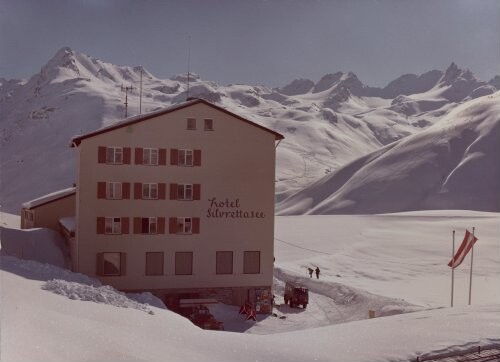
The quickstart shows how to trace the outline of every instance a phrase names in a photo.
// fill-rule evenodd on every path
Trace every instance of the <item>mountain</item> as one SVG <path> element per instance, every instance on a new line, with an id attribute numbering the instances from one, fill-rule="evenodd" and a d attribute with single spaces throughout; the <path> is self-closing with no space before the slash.
<path id="1" fill-rule="evenodd" d="M 496 89 L 494 84 L 477 81 L 469 71 L 464 71 L 453 65 L 448 72 L 432 71 L 419 76 L 409 76 L 384 88 L 367 87 L 351 72 L 326 74 L 317 83 L 307 79 L 297 79 L 282 87 L 274 89 L 264 86 L 238 85 L 220 85 L 189 73 L 189 93 L 186 74 L 176 75 L 168 79 L 159 79 L 142 67 L 118 66 L 65 47 L 61 49 L 29 80 L 7 80 L 0 77 L 0 126 L 1 204 L 4 211 L 19 212 L 21 202 L 72 184 L 75 179 L 75 153 L 67 144 L 74 135 L 85 133 L 121 120 L 125 117 L 125 87 L 133 87 L 127 94 L 128 100 L 127 116 L 131 116 L 152 111 L 184 101 L 188 96 L 206 99 L 283 134 L 286 138 L 277 148 L 276 197 L 281 200 L 350 162 L 391 143 L 421 132 L 436 123 L 460 103 L 482 94 L 489 94 Z M 142 99 L 139 103 L 140 85 L 142 76 Z M 461 92 L 452 90 L 457 86 Z"/>
<path id="2" fill-rule="evenodd" d="M 281 201 L 277 206 L 278 214 L 284 215 L 297 214 L 368 214 L 433 209 L 461 209 L 500 212 L 500 106 L 500 91 L 495 94 L 469 101 L 457 107 L 439 122 L 420 133 L 390 144 L 351 162 L 313 184 Z"/>

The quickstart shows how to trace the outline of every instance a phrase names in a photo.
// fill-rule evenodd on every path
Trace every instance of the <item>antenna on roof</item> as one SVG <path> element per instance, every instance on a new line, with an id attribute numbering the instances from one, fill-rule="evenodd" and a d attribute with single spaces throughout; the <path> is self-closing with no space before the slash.
<path id="1" fill-rule="evenodd" d="M 186 100 L 190 99 L 189 98 L 190 83 L 189 85 L 190 78 L 190 53 L 191 41 L 191 37 L 189 34 L 188 39 L 188 50 L 187 69 L 187 85 Z"/>
<path id="2" fill-rule="evenodd" d="M 140 85 L 139 104 L 139 114 L 142 114 L 142 86 L 143 68 L 141 65 L 140 74 Z"/>
<path id="3" fill-rule="evenodd" d="M 127 118 L 128 100 L 128 93 L 130 90 L 131 92 L 133 88 L 132 85 L 123 87 L 123 84 L 121 87 L 122 92 L 123 91 L 125 91 L 125 95 L 126 95 L 124 104 L 125 106 L 125 118 Z"/>

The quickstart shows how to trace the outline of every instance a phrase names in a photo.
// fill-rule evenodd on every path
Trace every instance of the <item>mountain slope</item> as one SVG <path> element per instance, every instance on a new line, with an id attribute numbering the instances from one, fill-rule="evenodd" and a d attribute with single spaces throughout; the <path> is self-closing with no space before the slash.
<path id="1" fill-rule="evenodd" d="M 382 213 L 429 209 L 463 209 L 493 211 L 500 210 L 500 109 L 500 91 L 492 95 L 483 97 L 464 103 L 435 125 L 420 133 L 393 143 L 350 163 L 308 187 L 280 202 L 277 206 L 278 214 L 331 214 Z"/>
<path id="2" fill-rule="evenodd" d="M 317 82 L 305 79 L 298 79 L 279 89 L 272 89 L 264 86 L 234 85 L 221 86 L 190 73 L 188 94 L 186 74 L 159 80 L 141 67 L 117 66 L 63 47 L 40 71 L 27 81 L 0 79 L 0 128 L 1 204 L 4 211 L 18 212 L 22 202 L 70 185 L 75 181 L 75 153 L 67 144 L 73 135 L 88 132 L 123 119 L 125 115 L 125 86 L 133 88 L 128 94 L 128 116 L 138 115 L 140 106 L 143 114 L 184 101 L 188 96 L 206 99 L 283 134 L 285 139 L 277 149 L 277 195 L 280 200 L 337 169 L 349 162 L 400 139 L 420 132 L 435 123 L 456 106 L 458 101 L 451 101 L 442 94 L 452 89 L 459 78 L 465 99 L 494 91 L 494 85 L 477 81 L 469 71 L 464 71 L 453 65 L 446 72 L 432 71 L 420 76 L 406 75 L 403 79 L 384 88 L 367 87 L 352 73 L 327 74 Z M 142 101 L 139 105 L 141 73 L 142 77 Z M 467 90 L 475 88 L 469 95 Z"/>

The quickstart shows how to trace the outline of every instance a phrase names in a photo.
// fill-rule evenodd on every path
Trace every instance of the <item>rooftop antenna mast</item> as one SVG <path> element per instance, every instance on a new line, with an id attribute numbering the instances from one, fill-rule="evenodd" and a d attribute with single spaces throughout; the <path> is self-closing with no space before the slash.
<path id="1" fill-rule="evenodd" d="M 189 34 L 188 39 L 188 52 L 187 71 L 187 87 L 186 100 L 190 99 L 189 98 L 189 94 L 190 86 L 189 81 L 190 83 L 190 53 L 191 41 L 191 37 Z"/>
<path id="2" fill-rule="evenodd" d="M 140 74 L 140 92 L 139 96 L 140 98 L 139 107 L 139 114 L 142 114 L 142 95 L 143 75 L 143 68 L 141 65 Z"/>
<path id="3" fill-rule="evenodd" d="M 128 116 L 128 92 L 133 90 L 133 89 L 132 85 L 123 87 L 123 85 L 122 84 L 121 89 L 123 92 L 124 90 L 126 95 L 124 104 L 125 106 L 125 118 L 129 117 Z"/>

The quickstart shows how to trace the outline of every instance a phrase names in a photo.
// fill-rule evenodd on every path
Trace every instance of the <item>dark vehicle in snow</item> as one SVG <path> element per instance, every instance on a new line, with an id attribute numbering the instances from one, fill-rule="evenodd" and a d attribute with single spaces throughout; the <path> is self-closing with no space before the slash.
<path id="1" fill-rule="evenodd" d="M 285 289 L 284 298 L 285 304 L 288 304 L 293 308 L 300 305 L 305 309 L 307 306 L 309 297 L 308 293 L 308 289 L 300 285 L 290 282 L 286 282 Z"/>

